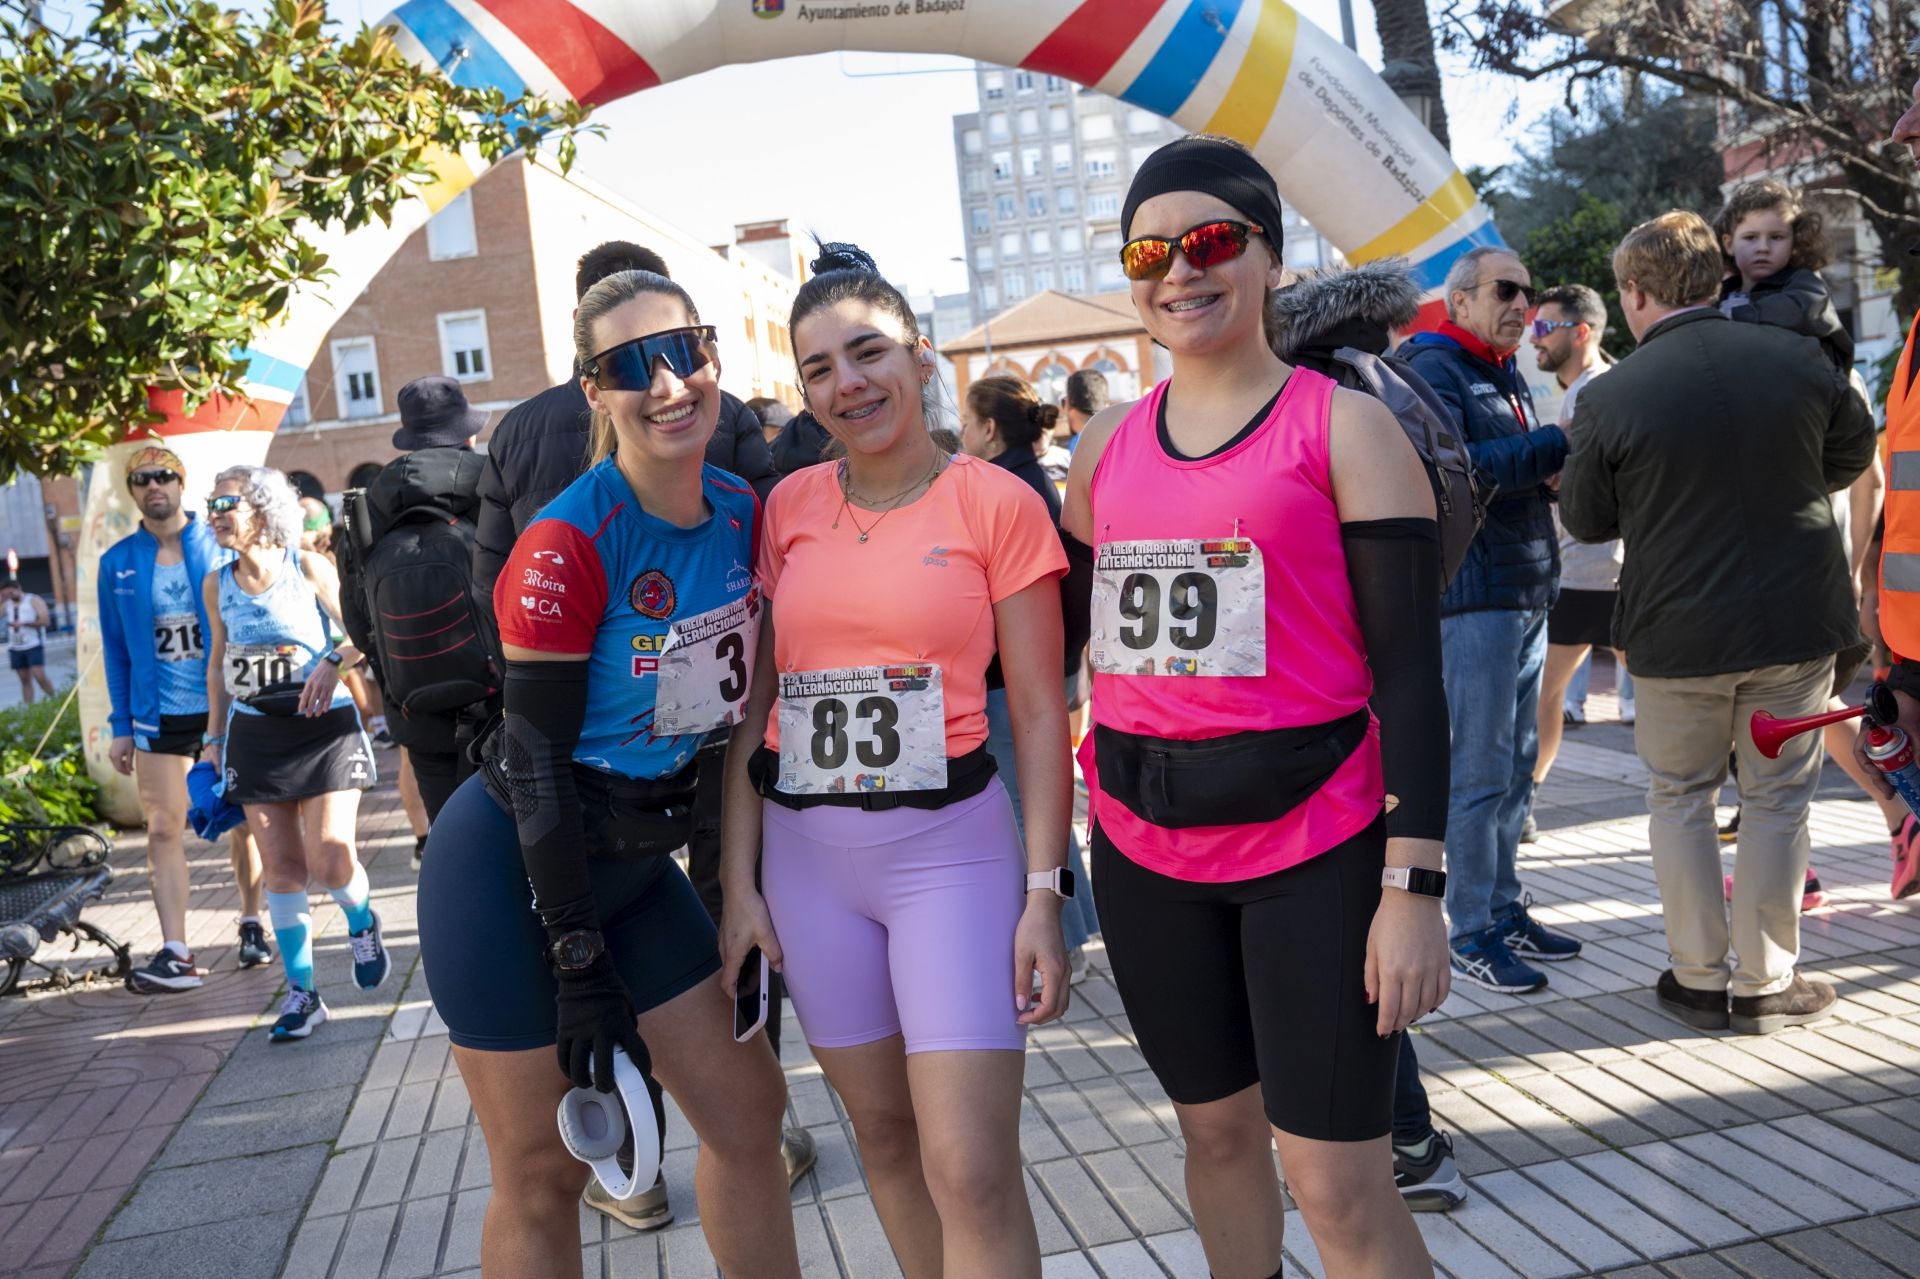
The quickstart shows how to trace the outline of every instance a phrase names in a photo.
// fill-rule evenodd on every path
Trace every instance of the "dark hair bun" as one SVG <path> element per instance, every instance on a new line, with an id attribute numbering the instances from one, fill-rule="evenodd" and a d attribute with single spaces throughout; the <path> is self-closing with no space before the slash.
<path id="1" fill-rule="evenodd" d="M 874 259 L 855 244 L 844 242 L 818 242 L 819 253 L 809 267 L 817 275 L 838 270 L 855 270 L 879 275 L 879 271 Z"/>
<path id="2" fill-rule="evenodd" d="M 1050 432 L 1055 426 L 1060 414 L 1060 409 L 1056 406 L 1042 402 L 1038 402 L 1029 407 L 1028 414 L 1029 418 L 1043 433 Z"/>

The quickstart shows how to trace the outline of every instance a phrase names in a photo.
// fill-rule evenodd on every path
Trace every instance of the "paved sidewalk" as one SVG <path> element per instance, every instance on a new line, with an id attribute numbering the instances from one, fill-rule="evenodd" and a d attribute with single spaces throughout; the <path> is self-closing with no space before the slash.
<path id="1" fill-rule="evenodd" d="M 1886 838 L 1876 816 L 1831 768 L 1813 819 L 1815 862 L 1835 902 L 1805 921 L 1806 966 L 1841 986 L 1838 1018 L 1763 1039 L 1694 1032 L 1658 1012 L 1648 988 L 1666 960 L 1629 730 L 1598 722 L 1570 735 L 1539 811 L 1550 831 L 1523 853 L 1523 874 L 1539 915 L 1586 940 L 1586 958 L 1554 969 L 1550 990 L 1520 999 L 1462 990 L 1420 1028 L 1418 1047 L 1439 1124 L 1453 1131 L 1472 1197 L 1458 1213 L 1419 1219 L 1439 1268 L 1457 1279 L 1586 1275 L 1864 1279 L 1920 1274 L 1920 1030 L 1920 911 L 1886 901 Z M 111 1275 L 477 1276 L 479 1229 L 491 1185 L 484 1147 L 415 960 L 408 842 L 390 789 L 369 797 L 365 842 L 397 972 L 377 999 L 351 991 L 337 911 L 319 908 L 321 986 L 338 1017 L 304 1046 L 268 1049 L 261 1019 L 209 1006 L 215 993 L 260 1013 L 270 1005 L 278 974 L 228 974 L 197 1002 L 143 1003 L 116 990 L 0 1002 L 0 1168 L 0 1273 Z M 1065 1022 L 1034 1034 L 1021 1139 L 1049 1277 L 1201 1279 L 1207 1274 L 1186 1206 L 1176 1128 L 1098 957 Z M 111 1176 L 52 1192 L 60 1171 L 43 1171 L 52 1142 L 73 1140 L 56 1076 L 78 1078 L 81 1055 L 130 1051 L 119 1039 L 165 1013 L 182 1021 L 145 1030 L 165 1047 L 210 1040 L 194 1069 L 218 1070 L 181 1123 L 163 1107 L 123 1126 Z M 864 1184 L 844 1111 L 797 1042 L 786 1051 L 793 1121 L 814 1133 L 822 1158 L 793 1196 L 807 1275 L 897 1275 Z M 666 1173 L 678 1219 L 669 1230 L 646 1236 L 582 1213 L 587 1276 L 714 1276 L 691 1187 L 691 1131 L 673 1116 Z M 1288 1275 L 1321 1274 L 1310 1236 L 1289 1213 Z M 68 1212 L 23 1253 L 21 1223 L 63 1195 Z M 230 907 L 196 901 L 196 926 L 224 941 Z M 76 1271 L 64 1248 L 93 1219 L 108 1222 Z M 1596 692 L 1589 713 L 1608 720 L 1612 701 Z"/>

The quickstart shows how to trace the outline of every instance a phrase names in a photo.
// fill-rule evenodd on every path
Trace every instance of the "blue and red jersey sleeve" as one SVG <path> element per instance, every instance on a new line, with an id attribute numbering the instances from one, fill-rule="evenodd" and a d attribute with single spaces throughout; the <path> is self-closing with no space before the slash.
<path id="1" fill-rule="evenodd" d="M 515 543 L 505 568 L 494 585 L 494 607 L 503 643 L 559 656 L 592 653 L 609 597 L 607 571 L 593 537 L 562 519 L 549 517 L 534 522 Z"/>

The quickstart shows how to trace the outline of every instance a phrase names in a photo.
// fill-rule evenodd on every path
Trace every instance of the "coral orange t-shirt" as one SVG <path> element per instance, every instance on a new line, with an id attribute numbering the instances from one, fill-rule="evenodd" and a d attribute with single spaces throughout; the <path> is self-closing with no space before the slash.
<path id="1" fill-rule="evenodd" d="M 935 663 L 942 669 L 947 755 L 960 757 L 986 741 L 986 668 L 996 649 L 993 606 L 1044 578 L 1062 576 L 1068 565 L 1059 535 L 1041 498 L 1030 486 L 1003 468 L 960 454 L 917 501 L 884 514 L 852 508 L 843 512 L 837 461 L 797 471 L 777 486 L 767 502 L 757 576 L 772 606 L 776 668 L 781 674 L 894 663 Z M 779 751 L 778 714 L 769 715 L 765 741 L 769 750 Z M 859 543 L 860 527 L 869 530 L 869 541 Z"/>

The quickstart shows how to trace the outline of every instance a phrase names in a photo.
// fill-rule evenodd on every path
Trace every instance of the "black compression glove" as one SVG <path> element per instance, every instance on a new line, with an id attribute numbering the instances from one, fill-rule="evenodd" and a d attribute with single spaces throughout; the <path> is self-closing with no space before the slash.
<path id="1" fill-rule="evenodd" d="M 607 955 L 603 954 L 584 970 L 556 969 L 557 1050 L 560 1067 L 576 1087 L 593 1087 L 604 1093 L 614 1091 L 613 1049 L 621 1047 L 644 1076 L 651 1078 L 651 1058 L 636 1027 L 636 1014 L 630 997 Z"/>

